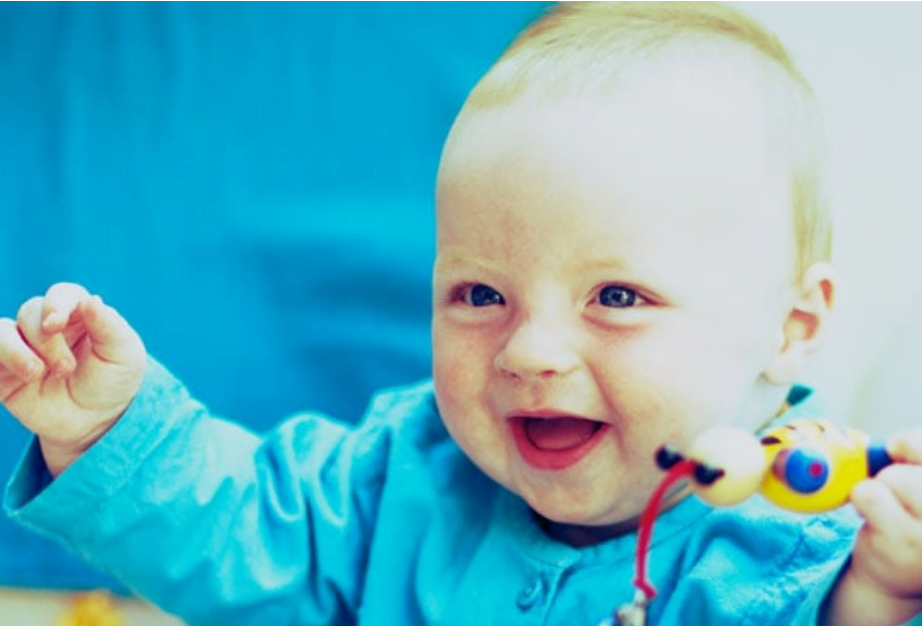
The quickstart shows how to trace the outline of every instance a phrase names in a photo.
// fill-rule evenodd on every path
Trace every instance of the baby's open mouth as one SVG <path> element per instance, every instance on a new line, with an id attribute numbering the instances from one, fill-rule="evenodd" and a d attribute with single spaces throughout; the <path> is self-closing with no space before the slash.
<path id="1" fill-rule="evenodd" d="M 602 439 L 602 434 L 610 427 L 605 423 L 583 418 L 564 415 L 549 417 L 526 416 L 522 415 L 509 420 L 517 449 L 523 460 L 535 469 L 555 471 L 564 470 L 577 463 L 594 449 Z"/>
<path id="2" fill-rule="evenodd" d="M 563 451 L 577 447 L 588 441 L 602 427 L 602 423 L 586 419 L 571 417 L 545 418 L 527 417 L 523 421 L 524 432 L 527 439 L 535 448 L 545 451 Z"/>

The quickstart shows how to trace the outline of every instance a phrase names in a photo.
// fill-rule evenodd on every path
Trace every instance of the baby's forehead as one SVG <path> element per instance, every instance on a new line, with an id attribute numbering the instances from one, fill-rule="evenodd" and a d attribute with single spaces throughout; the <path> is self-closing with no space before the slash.
<path id="1" fill-rule="evenodd" d="M 776 140 L 777 129 L 758 74 L 748 66 L 753 59 L 727 59 L 707 49 L 696 55 L 664 58 L 648 63 L 640 71 L 623 74 L 611 87 L 562 90 L 539 97 L 526 96 L 500 106 L 470 107 L 459 122 L 445 150 L 443 197 L 461 198 L 469 192 L 474 200 L 457 205 L 466 213 L 474 206 L 517 206 L 523 219 L 532 217 L 536 206 L 563 207 L 572 215 L 580 207 L 598 207 L 599 229 L 619 231 L 618 220 L 627 214 L 643 215 L 642 231 L 654 242 L 659 226 L 667 230 L 712 224 L 701 240 L 726 232 L 740 239 L 754 236 L 769 223 L 778 231 L 790 229 L 790 168 Z M 528 196 L 536 202 L 515 204 L 518 199 Z"/>
<path id="2" fill-rule="evenodd" d="M 644 78 L 616 93 L 517 103 L 472 112 L 459 123 L 445 150 L 441 186 L 454 185 L 455 191 L 486 186 L 494 204 L 521 197 L 525 185 L 534 185 L 564 207 L 590 196 L 641 204 L 660 217 L 673 211 L 676 218 L 688 218 L 682 211 L 694 205 L 702 218 L 727 219 L 727 207 L 737 207 L 731 217 L 751 217 L 764 200 L 789 208 L 790 168 L 776 145 L 774 130 L 768 120 L 760 95 L 737 85 L 731 94 L 707 88 L 708 80 L 700 74 L 692 80 L 677 66 L 647 82 Z M 663 96 L 663 87 L 672 90 Z"/>
<path id="3" fill-rule="evenodd" d="M 449 143 L 478 146 L 484 154 L 497 149 L 496 145 L 504 141 L 532 143 L 553 151 L 555 142 L 576 149 L 571 153 L 601 166 L 635 166 L 639 163 L 617 163 L 615 159 L 629 157 L 632 146 L 645 154 L 658 151 L 657 166 L 665 168 L 680 160 L 690 176 L 703 176 L 715 167 L 725 168 L 725 172 L 711 172 L 716 176 L 732 177 L 733 170 L 759 163 L 786 168 L 783 137 L 785 121 L 757 58 L 752 55 L 726 55 L 716 48 L 700 47 L 683 54 L 660 55 L 619 73 L 613 80 L 569 78 L 563 84 L 555 81 L 531 90 L 523 88 L 519 96 L 506 101 L 466 107 Z"/>

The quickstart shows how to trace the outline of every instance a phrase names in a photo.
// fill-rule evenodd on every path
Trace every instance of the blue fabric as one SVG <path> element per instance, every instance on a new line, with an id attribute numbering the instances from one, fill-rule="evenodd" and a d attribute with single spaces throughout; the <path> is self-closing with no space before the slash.
<path id="1" fill-rule="evenodd" d="M 467 91 L 518 30 L 541 10 L 543 3 L 334 3 L 0 3 L 0 316 L 13 315 L 21 302 L 59 280 L 75 280 L 102 294 L 133 322 L 152 351 L 163 356 L 199 395 L 209 398 L 215 410 L 240 416 L 254 429 L 265 429 L 300 407 L 312 406 L 355 421 L 374 389 L 424 376 L 429 370 L 429 272 L 432 259 L 432 195 L 441 142 Z M 0 524 L 0 584 L 77 587 L 111 584 L 57 548 L 1 519 Z M 0 474 L 9 475 L 28 436 L 9 416 L 0 413 Z"/>
<path id="2" fill-rule="evenodd" d="M 431 382 L 378 395 L 361 426 L 351 427 L 316 414 L 296 415 L 264 439 L 212 416 L 163 368 L 153 362 L 137 400 L 112 430 L 50 485 L 37 446 L 31 446 L 6 494 L 4 506 L 16 520 L 61 541 L 194 626 L 233 624 L 239 626 L 331 624 L 402 625 L 564 624 L 594 626 L 632 596 L 634 534 L 579 550 L 546 537 L 523 501 L 500 488 L 475 468 L 448 436 L 437 413 Z M 858 519 L 848 510 L 812 518 L 783 511 L 756 497 L 730 509 L 711 509 L 692 497 L 661 515 L 654 530 L 650 576 L 659 593 L 650 608 L 650 624 L 665 626 L 694 624 L 816 624 L 823 601 L 849 553 Z M 815 417 L 817 403 L 812 399 L 791 409 L 792 418 Z"/>

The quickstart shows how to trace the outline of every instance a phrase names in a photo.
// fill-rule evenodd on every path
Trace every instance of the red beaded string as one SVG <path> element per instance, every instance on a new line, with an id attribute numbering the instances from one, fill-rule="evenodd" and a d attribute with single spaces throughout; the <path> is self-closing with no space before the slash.
<path id="1" fill-rule="evenodd" d="M 691 475 L 695 471 L 696 461 L 685 459 L 674 465 L 666 474 L 651 496 L 642 514 L 638 531 L 638 542 L 636 554 L 634 585 L 650 600 L 656 595 L 656 590 L 647 577 L 647 558 L 651 541 L 653 528 L 663 500 L 675 483 Z"/>

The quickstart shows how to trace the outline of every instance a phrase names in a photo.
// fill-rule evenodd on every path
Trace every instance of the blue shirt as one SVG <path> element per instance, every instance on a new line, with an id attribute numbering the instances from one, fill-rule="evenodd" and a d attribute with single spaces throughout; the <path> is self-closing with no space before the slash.
<path id="1" fill-rule="evenodd" d="M 538 625 L 595 626 L 633 596 L 634 533 L 586 548 L 573 548 L 545 535 L 524 502 L 483 475 L 454 444 L 440 421 L 430 382 L 378 394 L 361 426 L 349 426 L 318 414 L 297 414 L 263 438 L 209 414 L 166 369 L 153 362 L 137 400 L 109 433 L 52 482 L 33 442 L 8 487 L 4 506 L 14 519 L 59 541 L 193 626 L 340 625 Z M 756 497 L 734 508 L 714 509 L 691 497 L 662 515 L 654 528 L 649 574 L 660 593 L 650 607 L 648 624 L 661 626 L 699 624 L 815 624 L 823 601 L 849 554 L 858 520 L 847 510 L 821 516 L 804 516 L 783 511 Z M 809 399 L 792 408 L 792 417 L 814 417 L 815 403 Z"/>

